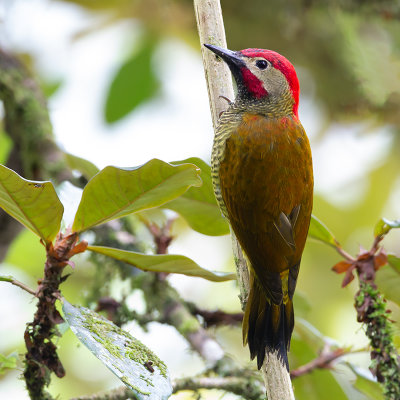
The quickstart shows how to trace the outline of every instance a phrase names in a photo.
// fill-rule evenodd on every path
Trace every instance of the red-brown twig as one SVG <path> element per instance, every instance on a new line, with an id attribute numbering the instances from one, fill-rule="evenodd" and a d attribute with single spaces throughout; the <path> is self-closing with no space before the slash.
<path id="1" fill-rule="evenodd" d="M 153 223 L 145 223 L 150 233 L 152 234 L 154 242 L 156 246 L 156 254 L 168 254 L 168 248 L 173 238 L 171 234 L 171 228 L 173 223 L 176 219 L 168 219 L 165 225 L 161 227 Z"/>
<path id="2" fill-rule="evenodd" d="M 32 295 L 36 297 L 37 296 L 37 292 L 27 286 L 23 283 L 19 281 L 14 279 L 11 279 L 7 281 L 11 283 L 11 284 L 16 286 L 24 290 Z"/>
<path id="3" fill-rule="evenodd" d="M 207 328 L 213 326 L 218 326 L 222 325 L 227 326 L 232 325 L 236 326 L 242 322 L 243 318 L 243 312 L 235 313 L 228 313 L 220 310 L 210 311 L 194 307 L 193 313 L 202 317 L 204 321 L 204 326 Z"/>
<path id="4" fill-rule="evenodd" d="M 78 236 L 74 233 L 64 235 L 60 233 L 57 238 L 53 246 L 52 242 L 46 246 L 47 256 L 44 271 L 44 278 L 40 281 L 36 294 L 38 300 L 37 309 L 32 322 L 27 325 L 24 336 L 27 352 L 25 356 L 25 365 L 24 376 L 29 394 L 32 400 L 50 399 L 49 395 L 45 393 L 44 388 L 47 384 L 49 371 L 55 373 L 57 377 L 62 377 L 66 374 L 64 368 L 56 353 L 57 347 L 51 340 L 56 333 L 56 325 L 64 321 L 55 306 L 56 301 L 60 296 L 59 285 L 67 278 L 62 276 L 63 271 L 65 266 L 69 264 L 69 258 L 76 254 L 85 250 L 87 245 L 85 242 L 77 244 Z"/>
<path id="5" fill-rule="evenodd" d="M 293 370 L 290 373 L 291 378 L 293 379 L 309 373 L 316 369 L 332 369 L 336 360 L 345 355 L 363 351 L 366 349 L 353 350 L 341 348 L 336 348 L 332 350 L 330 345 L 326 344 L 318 357 L 312 360 L 308 363 Z"/>

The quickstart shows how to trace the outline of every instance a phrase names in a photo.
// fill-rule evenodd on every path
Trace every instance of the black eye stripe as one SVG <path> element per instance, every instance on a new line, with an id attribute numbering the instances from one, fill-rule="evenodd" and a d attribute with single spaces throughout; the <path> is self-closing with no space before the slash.
<path id="1" fill-rule="evenodd" d="M 265 60 L 258 60 L 256 61 L 256 65 L 259 69 L 263 70 L 267 68 L 268 66 L 268 62 Z"/>

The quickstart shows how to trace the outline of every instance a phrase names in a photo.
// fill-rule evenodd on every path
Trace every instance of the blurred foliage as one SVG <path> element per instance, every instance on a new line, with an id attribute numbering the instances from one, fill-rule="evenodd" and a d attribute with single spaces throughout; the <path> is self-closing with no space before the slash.
<path id="1" fill-rule="evenodd" d="M 111 83 L 104 111 L 106 122 L 113 123 L 119 120 L 134 110 L 139 105 L 154 97 L 157 93 L 159 86 L 159 82 L 152 65 L 152 55 L 158 42 L 152 38 L 144 37 L 141 40 L 141 48 L 131 56 L 120 68 L 117 72 Z"/>
<path id="2" fill-rule="evenodd" d="M 0 130 L 0 163 L 4 163 L 7 158 L 12 147 L 12 142 L 10 138 L 8 137 L 4 131 Z"/>
<path id="3" fill-rule="evenodd" d="M 364 394 L 369 396 L 371 399 L 378 400 L 383 400 L 384 398 L 380 388 L 377 382 L 372 381 L 372 380 L 367 378 L 363 375 L 353 368 L 352 369 L 353 371 L 356 375 L 356 380 L 354 383 L 354 387 Z"/>
<path id="4" fill-rule="evenodd" d="M 363 124 L 366 136 L 382 127 L 389 127 L 392 134 L 390 150 L 374 165 L 367 166 L 361 180 L 365 180 L 365 191 L 355 201 L 340 205 L 316 188 L 314 212 L 333 232 L 345 249 L 354 254 L 360 244 L 368 247 L 373 238 L 373 228 L 382 217 L 399 218 L 398 198 L 394 200 L 400 180 L 400 113 L 400 5 L 399 1 L 323 0 L 248 0 L 221 0 L 229 48 L 235 49 L 258 47 L 277 50 L 291 60 L 299 71 L 303 93 L 318 105 L 316 120 L 322 120 L 313 144 L 323 141 L 328 128 L 337 124 L 341 126 L 351 123 Z M 113 123 L 122 119 L 139 106 L 159 95 L 160 82 L 153 68 L 157 48 L 164 38 L 174 37 L 199 50 L 192 0 L 97 0 L 57 0 L 82 8 L 91 16 L 103 18 L 100 25 L 95 17 L 92 27 L 77 34 L 75 39 L 100 30 L 107 26 L 132 19 L 139 23 L 142 34 L 133 48 L 130 41 L 127 55 L 110 78 L 109 90 L 104 99 L 104 120 Z M 352 305 L 356 284 L 341 290 L 341 278 L 329 270 L 340 258 L 334 250 L 319 243 L 308 242 L 305 252 L 297 290 L 303 296 L 296 296 L 295 306 L 306 319 L 321 332 L 315 331 L 298 318 L 293 338 L 290 356 L 291 368 L 296 368 L 317 356 L 328 336 L 337 339 L 343 346 L 354 343 L 354 331 L 363 336 L 355 320 L 356 315 Z M 354 400 L 379 399 L 380 390 L 377 384 L 364 376 L 369 361 L 361 360 L 363 371 L 346 366 L 341 380 L 330 370 L 316 371 L 294 381 L 296 399 L 350 399 Z M 216 209 L 211 210 L 205 193 L 189 189 L 184 195 L 164 207 L 179 210 L 191 228 L 208 235 L 226 233 L 227 225 L 218 217 L 214 226 L 204 218 L 193 218 L 192 202 L 200 201 L 201 216 L 220 215 Z M 42 247 L 32 233 L 24 232 L 11 247 L 6 261 L 37 278 L 43 261 Z M 115 276 L 108 272 L 96 273 L 90 263 L 82 259 L 82 266 L 64 286 L 69 298 L 77 299 L 88 294 L 89 283 L 96 281 L 96 290 L 103 295 L 112 293 Z M 379 270 L 376 281 L 383 294 L 396 305 L 400 305 L 399 284 L 400 234 L 394 231 L 384 241 L 385 247 L 395 255 L 389 256 L 389 265 Z M 70 157 L 70 167 L 80 172 L 88 180 L 97 172 L 96 167 L 81 159 Z M 313 220 L 311 236 L 334 245 L 333 236 Z M 6 158 L 11 145 L 6 135 L 0 130 L 0 162 Z M 57 89 L 58 81 L 43 84 L 48 96 Z M 203 296 L 217 299 L 214 285 Z M 202 168 L 203 185 L 207 187 L 211 184 L 203 174 L 206 168 Z M 351 379 L 359 392 L 349 389 Z M 236 289 L 232 288 L 232 301 L 235 301 Z M 379 229 L 386 229 L 384 220 Z M 80 385 L 85 388 L 80 375 Z"/>
<path id="5" fill-rule="evenodd" d="M 14 369 L 17 367 L 17 363 L 18 355 L 14 353 L 13 353 L 6 356 L 5 356 L 2 354 L 0 354 L 0 375 L 6 373 L 4 372 L 8 369 Z"/>

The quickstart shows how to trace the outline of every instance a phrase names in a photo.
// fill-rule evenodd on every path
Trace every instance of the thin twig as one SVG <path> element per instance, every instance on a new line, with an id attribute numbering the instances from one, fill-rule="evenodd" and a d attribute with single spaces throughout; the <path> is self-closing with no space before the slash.
<path id="1" fill-rule="evenodd" d="M 355 350 L 340 348 L 336 348 L 333 351 L 328 343 L 325 348 L 321 352 L 319 356 L 312 360 L 308 363 L 290 372 L 290 375 L 292 379 L 299 377 L 303 375 L 311 373 L 314 369 L 331 369 L 333 366 L 333 362 L 339 358 L 345 355 L 357 353 L 366 351 L 366 349 L 359 349 Z"/>
<path id="2" fill-rule="evenodd" d="M 73 398 L 70 400 L 138 400 L 138 398 L 133 391 L 124 386 L 122 386 L 115 389 L 106 392 L 102 392 L 91 395 L 86 395 Z"/>
<path id="3" fill-rule="evenodd" d="M 156 246 L 156 254 L 168 254 L 168 248 L 174 238 L 171 234 L 171 230 L 172 226 L 175 221 L 175 217 L 167 220 L 166 224 L 160 227 L 157 224 L 145 221 L 144 222 L 147 228 L 152 235 L 154 242 Z"/>
<path id="4" fill-rule="evenodd" d="M 356 260 L 355 258 L 348 253 L 339 245 L 338 245 L 335 247 L 338 253 L 344 258 L 351 263 L 355 262 Z"/>
<path id="5" fill-rule="evenodd" d="M 36 297 L 37 297 L 37 292 L 27 286 L 23 283 L 17 280 L 13 279 L 14 280 L 8 281 L 12 284 L 18 287 L 19 287 L 32 295 Z"/>
<path id="6" fill-rule="evenodd" d="M 173 393 L 175 393 L 184 390 L 190 390 L 195 391 L 201 389 L 217 389 L 236 394 L 242 399 L 251 400 L 261 400 L 265 398 L 265 392 L 261 381 L 255 380 L 252 381 L 248 379 L 235 376 L 233 377 L 205 377 L 201 376 L 199 377 L 195 377 L 176 379 L 173 383 Z"/>
<path id="7" fill-rule="evenodd" d="M 256 379 L 250 380 L 246 377 L 234 376 L 217 377 L 201 376 L 194 377 L 175 379 L 172 384 L 174 393 L 181 391 L 195 391 L 203 389 L 215 389 L 236 394 L 241 398 L 247 400 L 263 400 L 265 397 L 265 393 L 261 381 Z M 71 399 L 72 400 L 135 400 L 139 398 L 129 389 L 125 387 L 120 387 L 109 391 L 86 396 L 82 396 Z"/>
<path id="8" fill-rule="evenodd" d="M 205 327 L 207 328 L 213 326 L 221 326 L 219 325 L 227 326 L 231 325 L 236 326 L 242 322 L 243 318 L 243 312 L 235 313 L 228 313 L 221 310 L 209 311 L 210 310 L 201 309 L 195 306 L 193 310 L 193 314 L 201 316 L 203 318 Z"/>

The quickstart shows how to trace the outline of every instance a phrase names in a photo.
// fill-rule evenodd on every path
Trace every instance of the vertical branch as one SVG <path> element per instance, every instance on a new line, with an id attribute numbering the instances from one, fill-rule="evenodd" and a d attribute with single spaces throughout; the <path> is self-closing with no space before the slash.
<path id="1" fill-rule="evenodd" d="M 24 376 L 28 392 L 31 400 L 52 400 L 53 398 L 50 394 L 46 392 L 45 388 L 50 382 L 50 372 L 54 372 L 58 378 L 62 378 L 65 374 L 64 368 L 57 354 L 57 345 L 52 342 L 57 333 L 57 324 L 63 323 L 63 319 L 56 308 L 55 302 L 60 296 L 59 286 L 67 277 L 62 277 L 63 269 L 69 262 L 70 257 L 86 249 L 87 243 L 83 242 L 77 245 L 78 238 L 76 232 L 65 236 L 59 234 L 54 244 L 48 245 L 46 249 L 47 253 L 47 257 L 44 270 L 44 276 L 40 283 L 36 292 L 36 296 L 38 300 L 37 309 L 32 322 L 27 325 L 24 336 L 26 347 Z"/>
<path id="2" fill-rule="evenodd" d="M 216 127 L 219 115 L 224 109 L 226 105 L 220 97 L 222 95 L 232 100 L 233 94 L 232 79 L 228 68 L 225 63 L 210 52 L 206 52 L 203 46 L 204 43 L 212 44 L 227 48 L 221 8 L 219 0 L 194 0 L 194 5 L 202 52 L 203 61 L 209 97 L 214 130 Z M 262 370 L 265 384 L 269 400 L 290 400 L 294 399 L 289 373 L 279 360 L 276 353 L 266 354 Z M 240 296 L 242 309 L 244 309 L 247 299 L 249 288 L 249 276 L 246 261 L 236 238 L 232 232 L 233 250 L 236 264 L 240 290 Z"/>
<path id="3" fill-rule="evenodd" d="M 226 109 L 226 100 L 219 96 L 224 96 L 229 99 L 233 99 L 234 95 L 231 74 L 227 65 L 214 54 L 204 48 L 203 44 L 214 44 L 226 48 L 227 46 L 221 8 L 219 0 L 206 1 L 204 0 L 194 0 L 194 5 L 198 30 L 200 41 L 204 68 L 214 130 L 216 129 L 217 124 L 220 113 Z M 240 290 L 240 298 L 242 310 L 244 310 L 247 300 L 249 289 L 249 282 L 248 271 L 246 261 L 233 231 L 231 231 L 232 243 Z"/>
<path id="4" fill-rule="evenodd" d="M 72 178 L 71 172 L 67 169 L 62 151 L 58 148 L 53 139 L 51 125 L 45 99 L 33 77 L 16 57 L 0 49 L 0 101 L 4 107 L 4 116 L 3 120 L 4 130 L 12 142 L 12 147 L 5 163 L 7 167 L 29 179 L 42 180 L 52 178 L 58 181 Z M 22 225 L 0 209 L 0 261 L 4 258 L 9 246 L 22 229 Z"/>
<path id="5" fill-rule="evenodd" d="M 221 8 L 219 0 L 194 0 L 194 5 L 199 36 L 200 40 L 203 62 L 208 90 L 211 113 L 214 129 L 216 128 L 220 112 L 224 111 L 226 107 L 226 101 L 219 97 L 222 95 L 233 100 L 234 94 L 231 75 L 228 66 L 219 58 L 214 54 L 204 48 L 203 44 L 211 44 L 226 48 L 227 46 Z"/>

